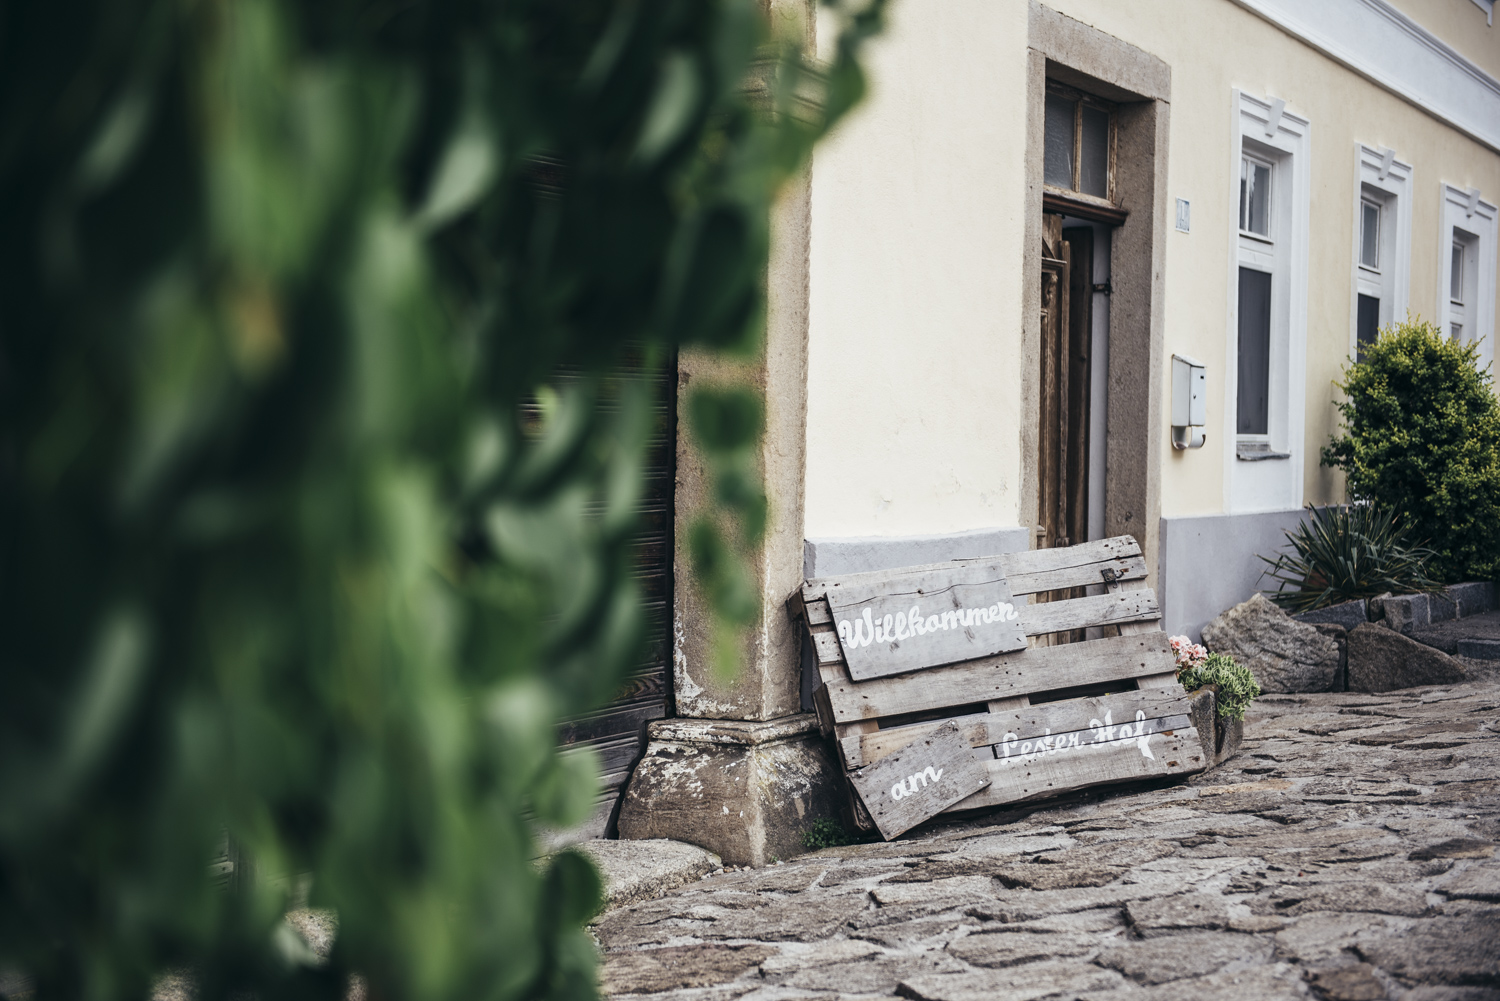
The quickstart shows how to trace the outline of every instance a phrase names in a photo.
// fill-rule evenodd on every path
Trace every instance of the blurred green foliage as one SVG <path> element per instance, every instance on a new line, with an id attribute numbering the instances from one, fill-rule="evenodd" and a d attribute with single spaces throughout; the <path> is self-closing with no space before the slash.
<path id="1" fill-rule="evenodd" d="M 1433 552 L 1426 564 L 1426 575 L 1442 583 L 1495 579 L 1500 573 L 1500 411 L 1488 372 L 1479 369 L 1477 346 L 1451 340 L 1425 321 L 1410 320 L 1387 327 L 1366 351 L 1365 361 L 1347 367 L 1341 388 L 1346 400 L 1338 405 L 1345 426 L 1322 451 L 1322 463 L 1344 470 L 1351 498 L 1369 501 L 1399 516 L 1403 527 Z"/>
<path id="2" fill-rule="evenodd" d="M 356 970 L 377 999 L 587 997 L 595 993 L 592 948 L 580 926 L 599 905 L 598 875 L 573 853 L 536 868 L 532 823 L 568 825 L 588 814 L 597 786 L 592 762 L 555 753 L 555 722 L 609 701 L 643 634 L 630 556 L 648 420 L 643 382 L 617 374 L 624 351 L 667 366 L 681 344 L 752 355 L 758 348 L 770 202 L 822 133 L 861 96 L 858 46 L 880 26 L 882 3 L 831 7 L 835 59 L 814 71 L 753 0 L 414 0 L 59 0 L 5 7 L 0 42 L 0 637 L 0 961 L 34 976 L 39 998 L 140 998 L 163 969 L 192 968 L 204 999 L 249 989 L 266 998 L 339 997 Z M 754 396 L 728 384 L 699 390 L 686 409 L 716 481 L 717 522 L 754 539 L 767 505 L 748 461 L 762 420 Z M 731 624 L 755 614 L 727 540 L 705 520 L 691 539 L 717 610 Z M 341 926 L 331 959 L 319 966 L 280 928 L 293 874 L 310 874 L 311 905 L 336 908 Z M 207 864 L 226 830 L 262 876 L 215 890 Z M 517 405 L 535 394 L 543 419 L 523 425 Z M 586 374 L 548 387 L 561 367 Z"/>

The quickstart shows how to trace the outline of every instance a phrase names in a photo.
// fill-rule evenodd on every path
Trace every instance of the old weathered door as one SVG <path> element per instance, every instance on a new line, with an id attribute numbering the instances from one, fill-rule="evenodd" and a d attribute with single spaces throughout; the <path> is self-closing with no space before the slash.
<path id="1" fill-rule="evenodd" d="M 1087 227 L 1064 230 L 1061 215 L 1044 214 L 1042 259 L 1039 446 L 1038 548 L 1066 547 L 1088 540 L 1088 512 L 1089 426 L 1093 231 Z M 1081 596 L 1085 591 L 1077 588 L 1038 595 L 1036 601 L 1049 601 Z M 1050 642 L 1084 638 L 1080 630 L 1077 635 L 1057 634 Z"/>

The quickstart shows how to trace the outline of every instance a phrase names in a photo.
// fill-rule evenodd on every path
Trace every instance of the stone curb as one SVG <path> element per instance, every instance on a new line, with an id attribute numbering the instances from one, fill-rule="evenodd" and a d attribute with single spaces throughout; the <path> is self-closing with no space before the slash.
<path id="1" fill-rule="evenodd" d="M 661 896 L 669 891 L 723 867 L 720 857 L 698 846 L 668 839 L 620 840 L 593 839 L 569 847 L 588 856 L 599 870 L 604 882 L 606 909 Z"/>

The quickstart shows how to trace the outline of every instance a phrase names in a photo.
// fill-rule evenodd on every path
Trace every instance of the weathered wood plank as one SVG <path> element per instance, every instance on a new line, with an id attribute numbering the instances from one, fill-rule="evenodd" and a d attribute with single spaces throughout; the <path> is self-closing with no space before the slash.
<path id="1" fill-rule="evenodd" d="M 1061 751 L 1040 753 L 1027 761 L 1017 756 L 984 762 L 993 782 L 990 786 L 954 805 L 947 812 L 1008 804 L 1054 796 L 1092 786 L 1165 776 L 1193 774 L 1205 770 L 1209 759 L 1194 727 L 1187 725 L 1149 738 L 1150 758 L 1141 751 L 1138 738 L 1084 744 Z"/>
<path id="2" fill-rule="evenodd" d="M 1121 536 L 1062 548 L 1035 550 L 993 556 L 810 580 L 804 583 L 802 594 L 811 614 L 811 604 L 826 597 L 831 585 L 865 584 L 879 586 L 942 568 L 987 563 L 1000 567 L 1006 576 L 1014 596 L 1102 582 L 1102 570 L 1111 569 L 1122 580 L 1143 579 L 1146 575 L 1145 562 L 1138 544 L 1131 536 Z"/>
<path id="3" fill-rule="evenodd" d="M 986 764 L 976 759 L 958 726 L 950 722 L 939 727 L 898 753 L 890 755 L 877 764 L 850 774 L 850 779 L 883 838 L 890 840 L 988 785 L 991 780 Z"/>
<path id="4" fill-rule="evenodd" d="M 1020 622 L 1027 636 L 1032 636 L 1080 628 L 1159 619 L 1160 613 L 1153 591 L 1141 590 L 1088 596 L 1025 606 L 1020 609 Z"/>
<path id="5" fill-rule="evenodd" d="M 832 617 L 827 600 L 822 598 L 805 603 L 805 615 L 807 623 L 811 626 L 828 624 L 832 622 Z"/>
<path id="6" fill-rule="evenodd" d="M 836 634 L 830 631 L 815 631 L 811 633 L 816 655 L 819 662 L 825 664 L 836 663 L 843 664 L 843 655 Z"/>
<path id="7" fill-rule="evenodd" d="M 1020 611 L 1012 599 L 1003 571 L 992 561 L 948 567 L 886 581 L 836 581 L 828 586 L 827 597 L 847 669 L 855 680 L 865 680 L 1025 648 L 1026 642 L 1018 622 Z"/>
<path id="8" fill-rule="evenodd" d="M 1147 720 L 1183 716 L 1190 711 L 1190 700 L 1179 686 L 1175 693 L 1165 689 L 1124 692 L 1103 696 L 1074 699 L 955 718 L 973 746 L 1001 745 L 1009 736 L 1022 743 L 1045 735 L 1087 730 L 1098 720 L 1109 726 L 1136 720 L 1138 715 Z M 838 742 L 847 768 L 865 766 L 899 750 L 943 724 L 941 720 L 885 729 L 862 735 L 851 735 Z"/>
<path id="9" fill-rule="evenodd" d="M 1103 582 L 1102 570 L 1109 569 L 1118 575 L 1118 579 L 1127 580 L 1144 579 L 1147 575 L 1147 567 L 1144 558 L 1140 556 L 1131 556 L 1104 562 L 1089 563 L 1079 566 L 1066 566 L 1041 572 L 1008 574 L 1007 578 L 1013 594 L 1018 596 L 1067 588 L 1098 584 Z M 1037 552 L 1061 552 L 1065 550 L 1040 550 Z"/>
<path id="10" fill-rule="evenodd" d="M 1174 666 L 1165 634 L 1158 630 L 1136 636 L 1107 637 L 1086 642 L 1007 653 L 963 663 L 863 682 L 841 681 L 829 682 L 828 697 L 835 719 L 841 723 L 994 700 L 1077 685 L 1083 685 L 1158 674 Z"/>

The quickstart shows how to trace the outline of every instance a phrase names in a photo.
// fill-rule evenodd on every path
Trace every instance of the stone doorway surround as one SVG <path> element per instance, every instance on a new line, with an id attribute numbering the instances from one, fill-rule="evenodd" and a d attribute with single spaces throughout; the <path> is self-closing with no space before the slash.
<path id="1" fill-rule="evenodd" d="M 1028 23 L 1026 191 L 1022 290 L 1025 297 L 1022 363 L 1028 371 L 1039 372 L 1042 337 L 1040 314 L 1044 126 L 1046 85 L 1048 78 L 1117 104 L 1116 196 L 1129 217 L 1113 231 L 1110 243 L 1110 306 L 1106 440 L 1104 537 L 1132 534 L 1140 543 L 1151 571 L 1148 583 L 1156 588 L 1162 447 L 1168 430 L 1162 425 L 1164 261 L 1168 220 L 1166 187 L 1171 70 L 1160 58 L 1031 0 Z M 1022 524 L 1038 524 L 1040 388 L 1037 379 L 1022 379 Z"/>

